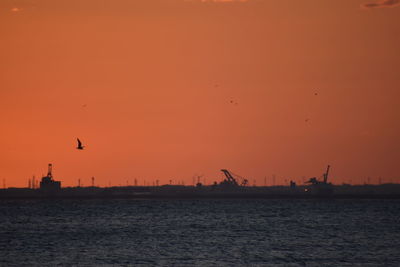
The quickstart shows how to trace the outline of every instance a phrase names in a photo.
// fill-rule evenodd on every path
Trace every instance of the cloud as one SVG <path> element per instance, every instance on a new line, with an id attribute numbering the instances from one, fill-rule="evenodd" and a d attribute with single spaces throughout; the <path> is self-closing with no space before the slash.
<path id="1" fill-rule="evenodd" d="M 400 0 L 380 0 L 375 2 L 362 4 L 361 7 L 369 9 L 374 8 L 392 7 L 394 7 L 400 5 Z"/>
<path id="2" fill-rule="evenodd" d="M 245 2 L 248 0 L 200 0 L 203 2 Z"/>

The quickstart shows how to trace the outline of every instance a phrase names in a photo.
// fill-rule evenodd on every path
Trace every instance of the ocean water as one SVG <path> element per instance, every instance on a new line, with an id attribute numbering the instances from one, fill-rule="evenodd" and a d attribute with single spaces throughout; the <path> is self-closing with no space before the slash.
<path id="1" fill-rule="evenodd" d="M 0 202 L 0 266 L 364 266 L 400 266 L 400 201 L 395 200 L 240 200 L 66 200 L 4 201 Z"/>

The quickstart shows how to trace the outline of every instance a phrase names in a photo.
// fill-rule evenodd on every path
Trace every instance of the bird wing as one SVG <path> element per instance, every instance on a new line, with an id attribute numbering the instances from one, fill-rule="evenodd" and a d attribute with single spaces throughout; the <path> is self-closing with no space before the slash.
<path id="1" fill-rule="evenodd" d="M 78 143 L 78 147 L 81 147 L 82 145 L 81 140 L 80 142 L 79 138 L 77 138 Z"/>

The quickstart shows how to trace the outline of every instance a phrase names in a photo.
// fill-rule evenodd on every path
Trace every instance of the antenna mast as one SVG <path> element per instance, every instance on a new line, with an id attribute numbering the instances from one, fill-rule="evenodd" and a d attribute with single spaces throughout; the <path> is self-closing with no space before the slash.
<path id="1" fill-rule="evenodd" d="M 52 178 L 52 164 L 50 164 L 52 163 L 48 164 L 48 172 L 47 176 L 51 178 Z"/>

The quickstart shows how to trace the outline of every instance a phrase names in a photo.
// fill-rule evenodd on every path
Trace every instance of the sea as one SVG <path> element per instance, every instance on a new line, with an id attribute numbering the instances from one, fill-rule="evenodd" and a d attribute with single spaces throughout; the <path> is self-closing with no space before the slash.
<path id="1" fill-rule="evenodd" d="M 128 199 L 108 200 L 4 200 L 0 202 L 0 266 L 336 266 L 400 266 L 400 200 L 356 200 L 310 199 L 306 200 L 286 199 L 273 200 L 241 199 L 190 199 L 140 200 Z"/>

